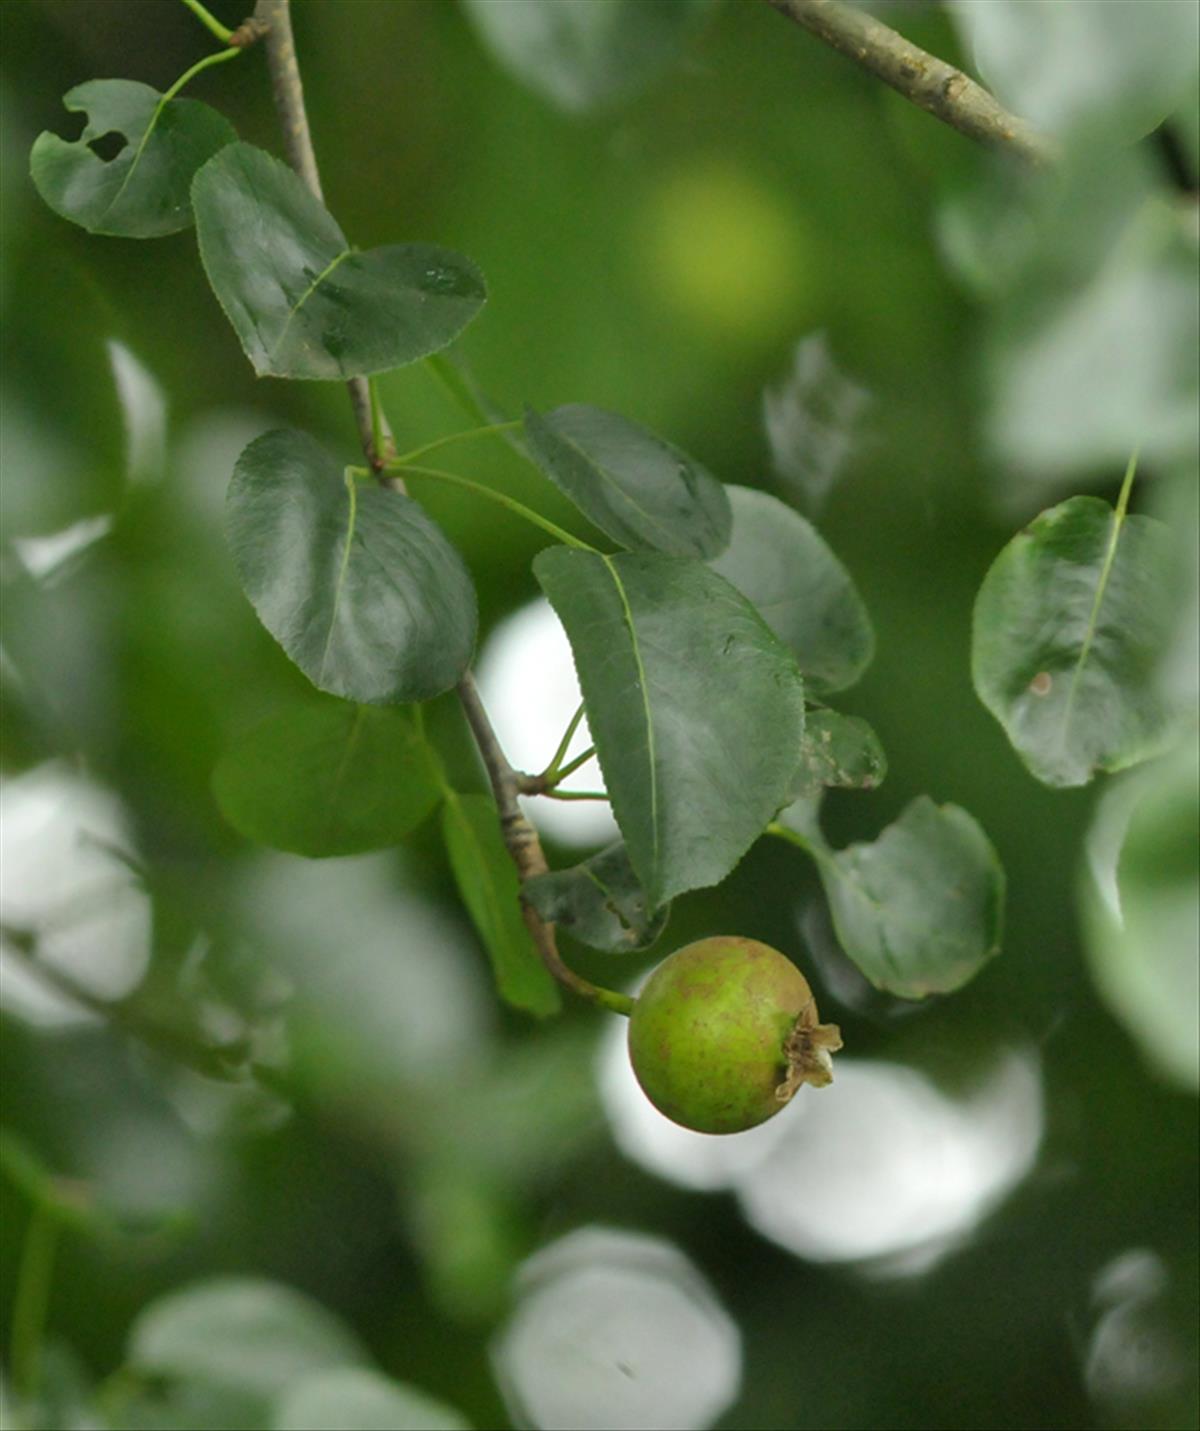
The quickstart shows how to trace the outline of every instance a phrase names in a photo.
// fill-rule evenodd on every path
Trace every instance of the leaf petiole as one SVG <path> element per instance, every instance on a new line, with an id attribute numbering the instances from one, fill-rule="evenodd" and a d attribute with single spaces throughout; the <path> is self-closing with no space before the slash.
<path id="1" fill-rule="evenodd" d="M 224 25 L 213 16 L 199 0 L 182 0 L 182 2 L 221 43 L 228 44 L 235 32 Z"/>
<path id="2" fill-rule="evenodd" d="M 592 745 L 562 768 L 555 768 L 550 775 L 549 784 L 556 785 L 573 773 L 596 755 L 596 746 Z"/>
<path id="3" fill-rule="evenodd" d="M 524 426 L 519 420 L 513 420 L 459 431 L 428 442 L 410 452 L 393 459 L 396 464 L 403 465 L 416 461 L 432 452 L 459 441 L 470 440 L 478 437 L 498 434 Z"/>
<path id="4" fill-rule="evenodd" d="M 389 464 L 383 470 L 385 474 L 424 477 L 462 487 L 501 505 L 543 530 L 560 542 L 577 549 L 595 553 L 595 549 L 515 499 L 470 479 L 438 469 L 408 464 Z"/>
<path id="5" fill-rule="evenodd" d="M 230 47 L 210 54 L 188 69 L 161 97 L 153 120 L 147 131 L 147 135 L 152 131 L 159 114 L 166 103 L 172 99 L 199 73 L 213 66 L 237 57 L 244 53 L 240 47 Z"/>

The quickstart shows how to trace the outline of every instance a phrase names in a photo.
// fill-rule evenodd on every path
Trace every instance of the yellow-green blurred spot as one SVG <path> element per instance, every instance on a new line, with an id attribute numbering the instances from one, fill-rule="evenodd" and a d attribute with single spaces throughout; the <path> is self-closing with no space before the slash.
<path id="1" fill-rule="evenodd" d="M 810 315 L 814 247 L 805 226 L 768 187 L 725 161 L 706 159 L 663 177 L 648 197 L 635 234 L 636 258 L 645 286 L 656 301 L 704 329 L 747 342 L 767 341 L 796 330 Z"/>

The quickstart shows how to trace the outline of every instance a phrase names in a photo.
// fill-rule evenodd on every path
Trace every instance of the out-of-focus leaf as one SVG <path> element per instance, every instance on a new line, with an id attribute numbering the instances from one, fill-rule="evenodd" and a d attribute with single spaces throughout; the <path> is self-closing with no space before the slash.
<path id="1" fill-rule="evenodd" d="M 524 896 L 545 920 L 553 922 L 583 944 L 609 952 L 628 952 L 652 945 L 664 929 L 670 910 L 648 908 L 645 892 L 633 869 L 625 845 L 620 841 L 570 869 L 548 873 L 525 882 Z"/>
<path id="2" fill-rule="evenodd" d="M 886 755 L 876 733 L 864 719 L 825 709 L 808 711 L 801 749 L 802 757 L 793 792 L 795 798 L 814 795 L 824 787 L 870 790 L 879 785 L 887 774 Z"/>
<path id="3" fill-rule="evenodd" d="M 996 853 L 978 823 L 968 812 L 952 804 L 938 806 L 926 796 L 919 796 L 875 840 L 832 852 L 809 825 L 803 837 L 815 859 L 829 900 L 834 926 L 844 951 L 875 986 L 912 1000 L 955 990 L 969 981 L 1000 949 L 1005 881 Z"/>
<path id="4" fill-rule="evenodd" d="M 87 114 L 87 124 L 79 138 L 69 142 L 48 131 L 37 137 L 30 155 L 31 177 L 43 199 L 57 213 L 93 233 L 138 238 L 156 237 L 187 228 L 192 222 L 190 187 L 196 170 L 238 136 L 225 117 L 203 103 L 188 99 L 167 99 L 146 84 L 128 80 L 94 80 L 69 90 L 62 100 L 67 111 Z M 117 156 L 104 161 L 91 144 L 115 133 L 126 140 Z"/>
<path id="5" fill-rule="evenodd" d="M 875 637 L 868 613 L 848 572 L 809 522 L 770 494 L 742 487 L 730 487 L 729 494 L 733 510 L 733 536 L 727 550 L 709 564 L 754 604 L 773 631 L 792 651 L 802 671 L 810 694 L 829 693 L 853 685 L 873 658 Z"/>
<path id="6" fill-rule="evenodd" d="M 1200 11 L 1195 4 L 1168 0 L 1070 0 L 951 0 L 950 10 L 986 82 L 1007 105 L 1036 126 L 1066 137 L 1122 144 L 1142 137 L 1187 99 L 1195 83 L 1200 42 Z"/>
<path id="7" fill-rule="evenodd" d="M 542 0 L 465 0 L 467 13 L 497 60 L 517 78 L 565 111 L 583 111 L 617 99 L 641 87 L 678 57 L 701 17 L 711 8 L 711 0 Z"/>
<path id="8" fill-rule="evenodd" d="M 535 560 L 534 571 L 568 634 L 606 786 L 634 868 L 655 909 L 686 890 L 714 885 L 728 874 L 786 799 L 798 764 L 804 725 L 803 679 L 790 652 L 776 638 L 751 604 L 727 582 L 700 562 L 648 553 L 624 553 L 611 557 L 560 548 L 545 549 Z"/>
<path id="9" fill-rule="evenodd" d="M 526 927 L 520 905 L 520 881 L 502 838 L 496 806 L 485 796 L 449 794 L 442 809 L 442 830 L 450 862 L 459 890 L 491 960 L 499 992 L 510 1003 L 540 1017 L 556 1012 L 561 1005 L 557 986 L 544 967 Z"/>
<path id="10" fill-rule="evenodd" d="M 1117 201 L 1125 204 L 1125 217 L 1119 227 L 1102 205 L 1071 223 L 1071 214 L 1042 217 L 1052 229 L 1014 269 L 1023 277 L 994 326 L 987 351 L 987 374 L 992 395 L 987 423 L 988 442 L 1008 466 L 1042 480 L 1094 473 L 1097 466 L 1123 462 L 1130 451 L 1140 448 L 1144 462 L 1155 467 L 1195 461 L 1198 437 L 1195 413 L 1200 377 L 1200 345 L 1197 334 L 1200 276 L 1190 218 L 1177 206 L 1144 194 L 1130 174 L 1128 191 L 1108 179 Z M 1097 243 L 1088 226 L 1105 235 L 1102 251 L 1091 252 Z M 1088 197 L 1084 184 L 1077 193 L 1080 204 Z M 1102 186 L 1108 171 L 1093 181 Z"/>
<path id="11" fill-rule="evenodd" d="M 763 392 L 763 419 L 775 472 L 787 495 L 811 512 L 817 512 L 836 484 L 861 439 L 863 421 L 873 401 L 870 392 L 843 373 L 834 360 L 826 333 L 818 332 L 801 339 L 795 346 L 791 371 L 783 380 Z"/>
<path id="12" fill-rule="evenodd" d="M 197 172 L 192 191 L 201 256 L 212 286 L 258 375 L 331 380 L 370 375 L 416 361 L 448 345 L 477 313 L 487 296 L 482 276 L 471 262 L 459 254 L 428 244 L 394 245 L 354 252 L 335 220 L 289 167 L 256 147 L 241 143 L 229 146 Z"/>
<path id="13" fill-rule="evenodd" d="M 731 526 L 730 503 L 720 482 L 687 454 L 631 421 L 598 408 L 577 404 L 560 407 L 543 416 L 527 408 L 523 425 L 530 458 L 601 531 L 626 548 L 655 550 L 679 556 L 711 557 L 723 550 L 729 541 Z"/>
<path id="14" fill-rule="evenodd" d="M 264 625 L 318 689 L 362 703 L 400 703 L 427 699 L 453 686 L 470 662 L 476 635 L 476 600 L 470 574 L 440 529 L 411 498 L 372 486 L 359 488 L 317 442 L 301 432 L 282 430 L 260 436 L 243 451 L 234 470 L 226 505 L 227 533 L 241 584 Z"/>
<path id="15" fill-rule="evenodd" d="M 356 1365 L 364 1360 L 361 1348 L 339 1320 L 314 1301 L 286 1285 L 255 1278 L 219 1278 L 194 1284 L 155 1300 L 139 1314 L 130 1332 L 128 1357 L 132 1368 L 146 1375 L 210 1384 L 262 1398 L 274 1398 L 303 1375 L 324 1369 Z"/>
<path id="16" fill-rule="evenodd" d="M 1151 1064 L 1172 1080 L 1195 1090 L 1200 1084 L 1200 946 L 1200 868 L 1197 863 L 1197 831 L 1200 827 L 1200 762 L 1193 737 L 1181 750 L 1112 786 L 1098 806 L 1087 846 L 1087 866 L 1082 878 L 1081 903 L 1093 977 L 1113 1012 L 1130 1031 Z"/>
<path id="17" fill-rule="evenodd" d="M 1002 725 L 1029 770 L 1047 785 L 1084 785 L 1097 770 L 1114 771 L 1146 757 L 1160 747 L 1170 722 L 1157 674 L 1170 638 L 1172 547 L 1168 530 L 1153 518 L 1122 515 L 1098 498 L 1078 496 L 1042 514 L 1001 552 L 986 576 L 975 605 L 972 653 L 973 676 L 977 694 Z"/>
<path id="18" fill-rule="evenodd" d="M 272 1431 L 469 1431 L 469 1423 L 457 1410 L 411 1386 L 393 1381 L 377 1372 L 363 1368 L 343 1368 L 303 1377 L 277 1400 L 271 1422 Z"/>
<path id="19" fill-rule="evenodd" d="M 408 712 L 331 701 L 327 704 L 282 712 L 249 729 L 227 750 L 213 773 L 214 792 L 225 816 L 240 833 L 257 842 L 313 858 L 354 854 L 395 845 L 431 813 L 442 795 L 436 756 L 416 729 Z"/>

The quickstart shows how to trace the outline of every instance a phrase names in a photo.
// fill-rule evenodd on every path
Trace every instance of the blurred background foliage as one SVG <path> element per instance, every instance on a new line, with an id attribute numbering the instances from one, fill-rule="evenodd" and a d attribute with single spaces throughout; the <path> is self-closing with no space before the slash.
<path id="1" fill-rule="evenodd" d="M 814 870 L 794 849 L 757 846 L 723 888 L 680 900 L 654 952 L 634 957 L 567 951 L 585 973 L 624 986 L 686 939 L 733 931 L 780 946 L 804 967 L 847 1040 L 837 1083 L 753 1134 L 713 1141 L 666 1126 L 631 1087 L 616 1022 L 579 1006 L 542 1025 L 501 1009 L 433 828 L 389 854 L 313 863 L 248 847 L 220 818 L 209 778 L 228 740 L 307 691 L 241 595 L 219 530 L 224 490 L 238 450 L 266 428 L 295 422 L 353 461 L 355 430 L 340 386 L 255 381 L 204 280 L 190 231 L 152 244 L 93 238 L 53 216 L 28 184 L 27 151 L 42 129 L 74 134 L 59 97 L 85 78 L 125 76 L 165 89 L 210 43 L 184 7 L 161 0 L 4 0 L 3 132 L 3 1011 L 5 1413 L 15 1426 L 329 1426 L 1184 1427 L 1196 1425 L 1195 727 L 1132 817 L 1120 776 L 1069 792 L 1037 785 L 971 690 L 971 603 L 992 558 L 1035 512 L 1076 491 L 1113 496 L 1131 448 L 1143 453 L 1133 508 L 1168 517 L 1193 567 L 1170 679 L 1195 703 L 1197 113 L 1192 3 L 876 6 L 914 41 L 978 71 L 1010 105 L 1064 140 L 1062 171 L 1039 184 L 930 119 L 758 3 L 690 4 L 681 58 L 658 54 L 651 74 L 618 55 L 619 89 L 563 71 L 554 51 L 508 72 L 483 45 L 500 0 L 295 0 L 295 25 L 328 206 L 357 245 L 426 238 L 467 252 L 488 276 L 490 303 L 461 346 L 479 383 L 505 408 L 588 400 L 655 427 L 728 481 L 773 489 L 815 518 L 861 588 L 879 634 L 875 664 L 845 703 L 882 736 L 891 773 L 878 793 L 831 796 L 826 824 L 836 843 L 872 836 L 921 791 L 975 813 L 1007 867 L 1005 951 L 962 993 L 916 1007 L 873 993 L 835 948 Z M 469 562 L 479 588 L 488 680 L 505 740 L 548 758 L 570 702 L 562 645 L 532 602 L 536 533 L 441 488 L 426 500 Z M 254 54 L 188 88 L 229 116 L 242 138 L 279 152 L 262 55 Z M 1171 979 L 1148 994 L 1088 883 L 1114 864 L 1129 827 L 1138 951 L 1169 950 Z M 462 425 L 420 366 L 382 382 L 402 447 Z M 455 461 L 570 527 L 568 503 L 501 447 L 470 446 Z M 437 702 L 431 724 L 462 787 L 483 788 L 453 703 Z M 56 1226 L 45 1350 L 34 1375 L 29 1294 Z M 555 863 L 606 837 L 587 824 L 554 828 Z"/>

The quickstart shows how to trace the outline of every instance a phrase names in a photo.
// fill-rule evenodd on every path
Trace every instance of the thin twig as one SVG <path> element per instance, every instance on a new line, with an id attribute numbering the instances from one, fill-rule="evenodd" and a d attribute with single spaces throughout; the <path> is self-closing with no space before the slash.
<path id="1" fill-rule="evenodd" d="M 257 0 L 254 18 L 265 30 L 265 40 L 274 101 L 282 132 L 285 153 L 289 163 L 318 201 L 325 202 L 307 116 L 291 21 L 289 0 Z M 361 444 L 372 470 L 379 471 L 386 455 L 375 451 L 369 384 L 365 377 L 348 379 L 348 388 Z"/>
<path id="2" fill-rule="evenodd" d="M 458 684 L 457 694 L 489 778 L 499 811 L 504 841 L 522 882 L 549 869 L 536 830 L 524 815 L 519 802 L 519 775 L 507 759 L 480 698 L 472 673 L 468 670 Z M 256 17 L 269 27 L 265 37 L 272 79 L 273 93 L 289 161 L 316 197 L 323 200 L 290 22 L 290 0 L 257 0 Z M 522 900 L 522 914 L 544 966 L 560 984 L 596 1004 L 627 1015 L 633 1010 L 632 998 L 592 984 L 565 966 L 558 952 L 553 924 L 546 923 Z M 365 379 L 353 379 L 349 385 L 364 454 L 385 485 L 403 489 L 398 477 L 382 473 L 382 455 L 375 452 L 369 387 Z"/>
<path id="3" fill-rule="evenodd" d="M 204 1043 L 193 1031 L 165 1024 L 144 1014 L 131 999 L 106 1000 L 96 995 L 68 973 L 34 954 L 33 949 L 37 936 L 32 932 L 4 925 L 0 930 L 5 939 L 7 956 L 51 992 L 80 1007 L 130 1037 L 170 1059 L 210 1078 L 222 1081 L 243 1081 L 248 1048 L 245 1038 L 226 1045 Z"/>
<path id="4" fill-rule="evenodd" d="M 472 674 L 468 671 L 459 683 L 458 692 L 463 709 L 488 775 L 499 812 L 503 837 L 522 882 L 549 870 L 537 831 L 524 814 L 519 799 L 521 776 L 507 759 L 484 706 Z M 575 993 L 611 1011 L 627 1015 L 632 1011 L 634 1001 L 629 996 L 592 984 L 565 965 L 559 953 L 553 925 L 542 920 L 532 906 L 522 900 L 523 918 L 544 965 L 558 982 Z"/>
<path id="5" fill-rule="evenodd" d="M 874 16 L 841 0 L 767 0 L 777 10 L 877 77 L 915 104 L 975 141 L 1011 153 L 1034 167 L 1046 167 L 1058 157 L 1056 145 L 1023 120 L 1007 111 L 989 92 L 958 69 L 914 45 Z"/>

